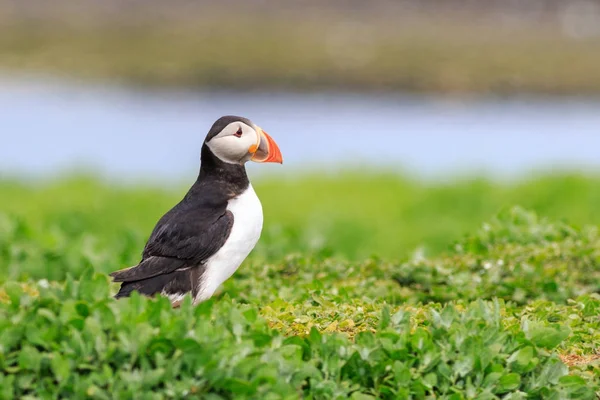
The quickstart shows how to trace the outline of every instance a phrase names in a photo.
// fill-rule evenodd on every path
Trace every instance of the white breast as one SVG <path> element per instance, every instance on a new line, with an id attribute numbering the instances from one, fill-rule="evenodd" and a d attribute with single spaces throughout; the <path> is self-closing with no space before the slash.
<path id="1" fill-rule="evenodd" d="M 232 229 L 228 238 L 222 248 L 206 261 L 206 269 L 199 283 L 199 292 L 194 302 L 198 303 L 211 297 L 218 287 L 235 272 L 254 247 L 259 239 L 263 224 L 263 215 L 262 206 L 251 184 L 246 191 L 237 197 L 229 201 L 227 209 L 233 214 L 234 220 Z"/>

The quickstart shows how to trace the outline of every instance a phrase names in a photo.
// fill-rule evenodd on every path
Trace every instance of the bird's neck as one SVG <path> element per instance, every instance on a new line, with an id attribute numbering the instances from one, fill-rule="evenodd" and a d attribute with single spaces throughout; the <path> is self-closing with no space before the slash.
<path id="1" fill-rule="evenodd" d="M 249 186 L 249 180 L 246 171 L 245 166 L 240 164 L 234 164 L 225 162 L 213 154 L 205 143 L 202 148 L 200 171 L 197 182 L 219 181 L 224 182 L 241 193 Z"/>

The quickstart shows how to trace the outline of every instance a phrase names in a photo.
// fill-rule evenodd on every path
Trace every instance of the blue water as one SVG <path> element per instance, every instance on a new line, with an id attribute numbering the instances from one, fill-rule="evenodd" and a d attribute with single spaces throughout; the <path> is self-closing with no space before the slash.
<path id="1" fill-rule="evenodd" d="M 272 172 L 283 173 L 301 170 L 377 167 L 409 171 L 420 176 L 448 176 L 456 173 L 474 175 L 489 174 L 508 176 L 527 174 L 533 170 L 562 169 L 579 169 L 600 171 L 600 99 L 560 99 L 526 98 L 515 100 L 488 99 L 446 100 L 425 97 L 323 94 L 184 93 L 180 92 L 138 91 L 46 80 L 5 79 L 0 81 L 0 171 L 3 175 L 44 177 L 84 169 L 113 179 L 137 179 L 181 182 L 194 176 L 198 168 L 200 146 L 211 123 L 221 115 L 236 114 L 248 117 L 275 138 L 284 154 L 285 165 L 252 165 L 252 173 Z"/>

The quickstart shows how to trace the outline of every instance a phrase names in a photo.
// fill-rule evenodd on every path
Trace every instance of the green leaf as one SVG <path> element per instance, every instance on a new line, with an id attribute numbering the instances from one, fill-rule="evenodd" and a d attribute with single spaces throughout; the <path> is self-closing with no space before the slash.
<path id="1" fill-rule="evenodd" d="M 71 370 L 70 361 L 58 353 L 54 353 L 51 362 L 52 371 L 53 371 L 56 378 L 59 382 L 63 382 L 69 378 Z"/>
<path id="2" fill-rule="evenodd" d="M 257 332 L 255 333 L 251 333 L 247 336 L 252 339 L 256 347 L 263 347 L 271 343 L 272 339 L 273 338 L 269 335 L 264 333 Z"/>
<path id="3" fill-rule="evenodd" d="M 396 382 L 398 386 L 405 386 L 409 384 L 411 380 L 411 376 L 410 369 L 403 363 L 399 361 L 396 361 L 393 366 Z"/>
<path id="4" fill-rule="evenodd" d="M 538 360 L 535 356 L 535 349 L 530 346 L 526 346 L 512 354 L 510 358 L 507 360 L 512 370 L 516 371 L 515 372 L 523 374 L 529 372 L 535 368 L 538 364 Z"/>
<path id="5" fill-rule="evenodd" d="M 423 351 L 429 348 L 430 344 L 430 335 L 427 330 L 421 328 L 417 328 L 411 339 L 411 343 L 413 347 L 418 350 Z"/>
<path id="6" fill-rule="evenodd" d="M 434 373 L 429 373 L 422 379 L 423 384 L 431 390 L 438 384 L 438 379 L 436 374 Z"/>
<path id="7" fill-rule="evenodd" d="M 243 314 L 247 321 L 251 323 L 253 323 L 257 321 L 258 317 L 258 313 L 256 309 L 252 308 L 249 309 L 244 311 Z"/>
<path id="8" fill-rule="evenodd" d="M 90 312 L 89 307 L 86 303 L 82 302 L 78 302 L 75 306 L 77 313 L 81 316 L 85 318 L 86 318 L 89 316 Z"/>
<path id="9" fill-rule="evenodd" d="M 489 387 L 494 385 L 502 378 L 503 374 L 499 372 L 493 372 L 489 374 L 485 376 L 485 378 L 482 385 L 484 387 Z"/>
<path id="10" fill-rule="evenodd" d="M 36 372 L 38 372 L 40 368 L 42 356 L 40 352 L 33 347 L 29 346 L 24 346 L 19 353 L 19 364 L 20 368 Z"/>
<path id="11" fill-rule="evenodd" d="M 309 333 L 309 338 L 311 342 L 312 343 L 316 345 L 321 343 L 321 335 L 318 330 L 314 327 L 312 327 Z"/>
<path id="12" fill-rule="evenodd" d="M 253 385 L 249 382 L 241 379 L 235 378 L 230 378 L 225 381 L 225 387 L 235 395 L 250 395 L 255 393 L 255 389 Z"/>
<path id="13" fill-rule="evenodd" d="M 465 377 L 473 370 L 474 366 L 474 359 L 469 356 L 461 356 L 456 362 L 453 367 L 453 371 L 461 377 Z"/>
<path id="14" fill-rule="evenodd" d="M 540 386 L 555 385 L 558 383 L 560 378 L 568 374 L 568 367 L 561 362 L 560 360 L 556 359 L 549 359 L 543 367 L 537 378 L 537 379 L 540 384 Z"/>
<path id="15" fill-rule="evenodd" d="M 391 319 L 390 311 L 389 306 L 385 305 L 384 306 L 381 313 L 381 317 L 379 325 L 379 330 L 384 330 L 390 325 Z"/>
<path id="16" fill-rule="evenodd" d="M 559 345 L 564 340 L 570 335 L 571 331 L 569 327 L 556 324 L 548 326 L 544 326 L 540 324 L 530 325 L 527 335 L 531 342 L 537 346 L 549 349 L 553 349 Z"/>
<path id="17" fill-rule="evenodd" d="M 516 391 L 511 393 L 510 393 L 503 397 L 503 400 L 524 400 L 528 398 L 527 394 L 524 392 L 520 391 Z"/>
<path id="18" fill-rule="evenodd" d="M 560 385 L 566 388 L 572 389 L 573 388 L 586 387 L 587 383 L 582 377 L 574 375 L 568 375 L 560 378 L 559 381 Z"/>
<path id="19" fill-rule="evenodd" d="M 521 376 L 516 373 L 510 373 L 503 376 L 499 379 L 498 383 L 494 392 L 498 394 L 503 394 L 515 390 L 519 388 L 521 383 Z"/>

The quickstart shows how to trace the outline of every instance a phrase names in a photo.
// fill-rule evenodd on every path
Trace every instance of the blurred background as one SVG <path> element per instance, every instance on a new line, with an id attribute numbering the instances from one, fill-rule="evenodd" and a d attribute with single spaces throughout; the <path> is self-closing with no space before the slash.
<path id="1" fill-rule="evenodd" d="M 201 143 L 212 122 L 223 114 L 246 115 L 276 138 L 285 156 L 285 166 L 250 166 L 267 215 L 266 238 L 256 254 L 276 258 L 291 251 L 312 250 L 354 258 L 370 256 L 403 257 L 422 246 L 433 252 L 442 250 L 467 230 L 476 228 L 500 208 L 518 203 L 547 215 L 585 224 L 600 221 L 600 0 L 484 0 L 322 1 L 228 0 L 218 2 L 181 0 L 78 0 L 0 0 L 0 212 L 5 212 L 4 232 L 16 232 L 22 224 L 43 236 L 56 225 L 71 237 L 101 229 L 128 232 L 136 249 L 158 217 L 178 199 L 196 176 Z M 40 223 L 30 221 L 37 211 Z"/>
<path id="2" fill-rule="evenodd" d="M 286 170 L 361 164 L 409 169 L 414 174 L 433 176 L 451 172 L 520 174 L 531 168 L 600 166 L 600 0 L 467 1 L 266 1 L 160 1 L 84 0 L 78 1 L 0 0 L 0 106 L 6 140 L 0 151 L 2 171 L 38 175 L 84 167 L 113 178 L 184 180 L 197 169 L 198 148 L 210 124 L 223 113 L 247 116 L 277 137 L 286 154 Z"/>

